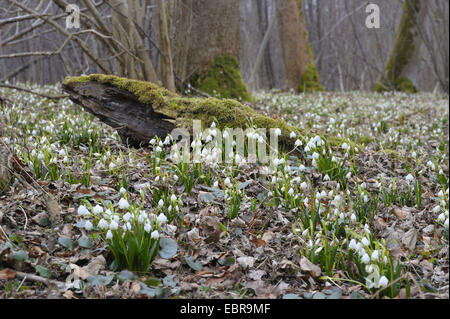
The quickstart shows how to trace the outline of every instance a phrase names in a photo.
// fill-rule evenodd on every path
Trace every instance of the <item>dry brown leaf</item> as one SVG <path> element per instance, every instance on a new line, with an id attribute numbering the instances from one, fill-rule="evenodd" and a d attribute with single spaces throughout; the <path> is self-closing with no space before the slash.
<path id="1" fill-rule="evenodd" d="M 0 280 L 10 280 L 15 278 L 16 276 L 16 272 L 8 268 L 7 268 L 0 270 Z"/>
<path id="2" fill-rule="evenodd" d="M 316 278 L 320 276 L 321 274 L 321 269 L 319 266 L 315 265 L 309 261 L 306 257 L 303 256 L 300 261 L 300 266 L 302 271 L 306 271 L 310 273 L 312 276 Z"/>

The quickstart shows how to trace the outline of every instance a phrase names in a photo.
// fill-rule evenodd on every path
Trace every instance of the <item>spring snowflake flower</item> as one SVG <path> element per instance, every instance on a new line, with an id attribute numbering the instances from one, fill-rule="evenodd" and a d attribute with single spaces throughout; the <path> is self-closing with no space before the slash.
<path id="1" fill-rule="evenodd" d="M 438 213 L 441 209 L 441 208 L 438 204 L 437 206 L 433 208 L 433 212 L 436 213 Z"/>
<path id="2" fill-rule="evenodd" d="M 375 261 L 376 259 L 377 261 L 379 257 L 379 253 L 378 250 L 375 250 L 372 252 L 371 259 Z"/>
<path id="3" fill-rule="evenodd" d="M 123 216 L 123 220 L 126 222 L 130 222 L 128 221 L 130 220 L 132 216 L 129 212 L 127 213 Z"/>
<path id="4" fill-rule="evenodd" d="M 276 136 L 280 136 L 282 132 L 281 129 L 277 128 L 276 128 L 274 133 L 275 133 Z"/>
<path id="5" fill-rule="evenodd" d="M 125 188 L 121 187 L 119 191 L 120 194 L 123 195 L 127 192 Z"/>
<path id="6" fill-rule="evenodd" d="M 99 228 L 104 229 L 108 228 L 109 227 L 108 222 L 104 219 L 103 218 L 99 221 L 98 226 Z"/>
<path id="7" fill-rule="evenodd" d="M 405 180 L 409 183 L 413 183 L 414 181 L 414 177 L 410 174 L 408 174 L 405 179 L 407 179 Z"/>
<path id="8" fill-rule="evenodd" d="M 93 228 L 93 224 L 88 220 L 87 220 L 84 225 L 84 228 L 89 231 L 90 230 L 94 229 Z"/>
<path id="9" fill-rule="evenodd" d="M 386 287 L 388 285 L 389 281 L 385 276 L 382 276 L 379 281 L 379 286 L 382 287 Z"/>
<path id="10" fill-rule="evenodd" d="M 152 228 L 151 225 L 152 224 L 146 223 L 144 227 L 144 229 L 148 234 L 150 232 Z"/>
<path id="11" fill-rule="evenodd" d="M 293 138 L 291 139 L 296 138 L 296 133 L 295 132 L 291 132 L 290 134 L 290 138 Z"/>
<path id="12" fill-rule="evenodd" d="M 115 168 L 116 166 L 112 161 L 109 165 L 109 169 L 111 170 Z"/>
<path id="13" fill-rule="evenodd" d="M 126 199 L 122 198 L 121 198 L 119 202 L 119 208 L 122 209 L 128 209 L 130 205 Z"/>
<path id="14" fill-rule="evenodd" d="M 303 172 L 307 169 L 306 168 L 302 163 L 299 167 L 299 169 L 302 173 Z"/>
<path id="15" fill-rule="evenodd" d="M 88 209 L 83 205 L 79 206 L 79 207 L 77 211 L 78 215 L 82 216 L 87 215 L 90 213 Z"/>
<path id="16" fill-rule="evenodd" d="M 361 242 L 363 242 L 361 243 L 365 246 L 369 246 L 370 242 L 369 241 L 366 237 L 364 237 Z"/>
<path id="17" fill-rule="evenodd" d="M 106 239 L 110 239 L 109 240 L 113 238 L 113 234 L 112 234 L 111 230 L 108 230 L 107 234 L 106 235 Z"/>
<path id="18" fill-rule="evenodd" d="M 328 174 L 324 176 L 323 180 L 325 181 L 329 181 L 330 179 L 329 175 Z"/>
<path id="19" fill-rule="evenodd" d="M 93 213 L 95 214 L 99 214 L 103 213 L 103 209 L 100 205 L 96 205 L 93 209 Z"/>
<path id="20" fill-rule="evenodd" d="M 351 239 L 349 245 L 349 249 L 357 250 L 357 245 L 355 239 Z"/>
<path id="21" fill-rule="evenodd" d="M 364 264 L 368 264 L 370 262 L 370 258 L 368 254 L 367 253 L 362 256 L 361 260 Z"/>
<path id="22" fill-rule="evenodd" d="M 352 222 L 356 222 L 357 218 L 355 214 L 353 212 L 351 215 L 351 220 Z"/>
<path id="23" fill-rule="evenodd" d="M 218 188 L 218 181 L 215 181 L 213 185 L 214 188 Z"/>
<path id="24" fill-rule="evenodd" d="M 119 226 L 117 222 L 113 219 L 110 224 L 109 226 L 110 230 L 117 230 Z"/>
<path id="25" fill-rule="evenodd" d="M 163 199 L 160 199 L 158 203 L 159 208 L 160 207 L 163 207 L 164 206 L 164 202 Z"/>
<path id="26" fill-rule="evenodd" d="M 297 146 L 297 147 L 302 145 L 302 141 L 299 139 L 298 138 L 295 142 L 295 146 Z"/>
<path id="27" fill-rule="evenodd" d="M 167 218 L 164 214 L 160 214 L 157 218 L 157 222 L 160 222 L 158 223 L 163 224 L 167 222 Z"/>
<path id="28" fill-rule="evenodd" d="M 160 236 L 159 232 L 156 230 L 154 230 L 151 234 L 151 238 L 154 239 L 158 239 Z"/>
<path id="29" fill-rule="evenodd" d="M 225 185 L 229 187 L 230 185 L 231 187 L 231 181 L 229 177 L 227 177 L 224 181 Z"/>

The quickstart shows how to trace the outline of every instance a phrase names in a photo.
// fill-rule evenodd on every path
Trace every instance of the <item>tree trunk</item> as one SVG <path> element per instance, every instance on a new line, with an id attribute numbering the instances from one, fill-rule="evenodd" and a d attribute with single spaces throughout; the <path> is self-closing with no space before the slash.
<path id="1" fill-rule="evenodd" d="M 388 61 L 386 65 L 383 77 L 375 86 L 375 90 L 379 92 L 386 91 L 395 90 L 413 93 L 417 91 L 417 80 L 414 75 L 414 70 L 419 63 L 420 57 L 419 53 L 422 42 L 420 34 L 419 26 L 422 25 L 425 18 L 427 5 L 425 0 L 405 0 L 403 6 L 402 13 L 395 41 Z"/>
<path id="2" fill-rule="evenodd" d="M 282 60 L 284 64 L 286 72 L 286 88 L 291 88 L 302 91 L 320 91 L 324 89 L 320 86 L 318 74 L 316 69 L 309 44 L 305 22 L 303 15 L 302 4 L 300 0 L 284 0 L 278 12 L 278 28 L 282 51 Z"/>
<path id="3" fill-rule="evenodd" d="M 173 65 L 172 55 L 171 50 L 171 44 L 168 26 L 167 12 L 166 7 L 163 0 L 158 0 L 158 9 L 159 33 L 160 47 L 162 52 L 162 56 L 161 58 L 163 62 L 161 67 L 162 73 L 162 82 L 164 87 L 173 92 L 176 92 L 175 83 Z"/>

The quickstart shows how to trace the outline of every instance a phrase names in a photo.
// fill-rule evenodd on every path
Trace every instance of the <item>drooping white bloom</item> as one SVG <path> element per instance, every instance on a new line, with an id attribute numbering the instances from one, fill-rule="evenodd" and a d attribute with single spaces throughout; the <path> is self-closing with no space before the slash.
<path id="1" fill-rule="evenodd" d="M 441 208 L 438 204 L 437 206 L 433 208 L 433 212 L 436 213 L 438 213 L 441 209 Z"/>
<path id="2" fill-rule="evenodd" d="M 160 222 L 158 223 L 163 224 L 167 222 L 167 217 L 163 214 L 159 214 L 157 218 L 157 222 Z"/>
<path id="3" fill-rule="evenodd" d="M 123 219 L 125 222 L 129 222 L 130 218 L 131 220 L 132 215 L 128 212 L 124 215 L 123 214 Z"/>
<path id="4" fill-rule="evenodd" d="M 163 199 L 160 199 L 158 202 L 158 206 L 161 207 L 165 206 L 164 205 L 164 203 Z"/>
<path id="5" fill-rule="evenodd" d="M 351 220 L 352 222 L 356 222 L 357 218 L 355 214 L 353 212 L 351 215 Z"/>
<path id="6" fill-rule="evenodd" d="M 121 198 L 119 202 L 119 208 L 122 209 L 128 209 L 130 205 L 126 199 L 125 198 Z"/>
<path id="7" fill-rule="evenodd" d="M 355 249 L 357 249 L 357 245 L 355 239 L 351 239 L 349 245 L 349 249 L 357 250 Z"/>
<path id="8" fill-rule="evenodd" d="M 152 224 L 146 223 L 144 227 L 144 229 L 148 234 L 150 232 L 152 228 L 151 225 Z"/>
<path id="9" fill-rule="evenodd" d="M 108 228 L 109 227 L 108 222 L 104 219 L 103 218 L 99 221 L 98 226 L 99 228 L 104 229 Z"/>
<path id="10" fill-rule="evenodd" d="M 295 142 L 295 146 L 297 146 L 297 147 L 302 145 L 302 141 L 299 139 L 298 138 Z"/>
<path id="11" fill-rule="evenodd" d="M 405 180 L 409 183 L 413 183 L 414 181 L 414 177 L 410 174 L 408 174 L 405 179 L 407 179 Z"/>
<path id="12" fill-rule="evenodd" d="M 277 128 L 276 128 L 274 132 L 276 136 L 280 136 L 282 132 L 281 133 L 281 129 Z"/>
<path id="13" fill-rule="evenodd" d="M 119 191 L 121 195 L 123 195 L 127 192 L 125 188 L 121 187 Z"/>
<path id="14" fill-rule="evenodd" d="M 113 219 L 110 224 L 109 226 L 110 230 L 117 230 L 119 226 L 117 222 Z"/>
<path id="15" fill-rule="evenodd" d="M 299 167 L 299 169 L 302 173 L 303 172 L 307 169 L 306 168 L 302 163 Z"/>
<path id="16" fill-rule="evenodd" d="M 93 213 L 95 214 L 99 214 L 103 213 L 103 209 L 100 205 L 96 205 L 93 209 Z"/>
<path id="17" fill-rule="evenodd" d="M 379 252 L 378 250 L 374 250 L 372 253 L 371 258 L 373 260 L 378 260 L 379 256 Z"/>
<path id="18" fill-rule="evenodd" d="M 160 236 L 159 232 L 156 230 L 154 230 L 151 234 L 151 238 L 154 239 L 158 239 Z"/>
<path id="19" fill-rule="evenodd" d="M 324 176 L 323 180 L 325 181 L 329 181 L 330 179 L 329 175 L 328 174 Z"/>
<path id="20" fill-rule="evenodd" d="M 79 207 L 77 211 L 78 215 L 82 216 L 87 215 L 90 213 L 88 209 L 83 205 L 79 206 Z"/>
<path id="21" fill-rule="evenodd" d="M 370 262 L 370 258 L 368 254 L 367 253 L 362 256 L 361 260 L 364 264 L 368 264 Z"/>
<path id="22" fill-rule="evenodd" d="M 388 285 L 389 281 L 385 276 L 382 276 L 379 281 L 379 286 L 382 287 L 386 287 Z"/>
<path id="23" fill-rule="evenodd" d="M 290 138 L 293 138 L 291 139 L 296 138 L 296 133 L 295 132 L 291 132 L 290 134 Z"/>
<path id="24" fill-rule="evenodd" d="M 294 193 L 294 189 L 292 188 L 290 188 L 288 192 L 288 194 L 292 196 Z"/>
<path id="25" fill-rule="evenodd" d="M 229 177 L 227 177 L 224 181 L 225 185 L 227 186 L 231 186 L 231 181 Z"/>
<path id="26" fill-rule="evenodd" d="M 113 234 L 112 234 L 111 230 L 108 230 L 107 234 L 106 235 L 106 239 L 112 239 L 113 238 Z"/>
<path id="27" fill-rule="evenodd" d="M 213 185 L 214 188 L 218 188 L 218 181 L 215 181 Z"/>
<path id="28" fill-rule="evenodd" d="M 89 231 L 90 230 L 94 229 L 93 228 L 93 224 L 88 220 L 87 220 L 84 225 L 84 228 Z"/>
<path id="29" fill-rule="evenodd" d="M 361 242 L 363 242 L 361 243 L 365 246 L 369 246 L 370 242 L 369 241 L 366 237 L 364 237 Z"/>

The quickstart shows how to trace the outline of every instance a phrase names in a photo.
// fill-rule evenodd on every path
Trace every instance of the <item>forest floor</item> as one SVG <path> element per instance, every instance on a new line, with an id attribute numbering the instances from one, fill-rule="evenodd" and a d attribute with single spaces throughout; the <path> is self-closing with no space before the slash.
<path id="1" fill-rule="evenodd" d="M 322 298 L 449 298 L 448 210 L 449 206 L 449 97 L 423 93 L 411 95 L 358 92 L 295 95 L 287 93 L 261 93 L 255 96 L 254 108 L 264 114 L 283 119 L 310 132 L 308 136 L 291 136 L 297 142 L 296 155 L 281 153 L 274 172 L 236 158 L 232 164 L 175 165 L 169 155 L 169 141 L 157 139 L 145 147 L 137 149 L 125 147 L 116 132 L 68 100 L 54 101 L 14 90 L 0 89 L 0 95 L 9 99 L 0 108 L 0 142 L 16 155 L 16 180 L 0 198 L 0 298 Z M 149 223 L 153 240 L 159 240 L 161 249 L 147 270 L 130 272 L 122 269 L 111 250 L 122 248 L 116 237 L 132 240 L 140 226 Z M 29 87 L 51 95 L 59 93 L 58 87 Z"/>

